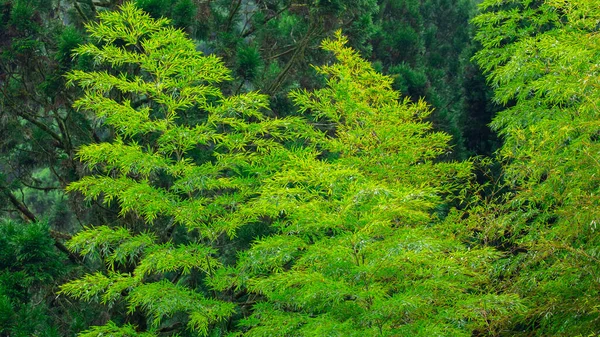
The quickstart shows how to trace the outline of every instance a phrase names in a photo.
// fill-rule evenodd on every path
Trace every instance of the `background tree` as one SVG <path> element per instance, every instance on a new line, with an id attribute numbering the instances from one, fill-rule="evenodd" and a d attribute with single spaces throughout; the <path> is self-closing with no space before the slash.
<path id="1" fill-rule="evenodd" d="M 369 51 L 368 40 L 376 28 L 372 19 L 377 11 L 377 2 L 372 0 L 359 1 L 258 1 L 254 2 L 238 1 L 214 1 L 210 9 L 214 25 L 210 30 L 214 34 L 214 38 L 203 38 L 207 43 L 218 54 L 223 56 L 229 66 L 241 75 L 235 91 L 257 89 L 271 96 L 272 110 L 279 115 L 285 115 L 294 109 L 287 97 L 289 89 L 301 87 L 313 87 L 320 84 L 311 69 L 310 64 L 322 63 L 326 56 L 320 51 L 319 44 L 322 39 L 333 34 L 335 30 L 342 28 L 351 35 L 353 45 Z"/>
<path id="2" fill-rule="evenodd" d="M 1 260 L 2 279 L 0 286 L 5 310 L 0 316 L 8 318 L 0 324 L 1 334 L 15 336 L 50 336 L 67 335 L 80 329 L 100 314 L 94 306 L 78 307 L 55 297 L 56 285 L 62 282 L 66 272 L 77 272 L 81 261 L 67 250 L 63 243 L 70 232 L 77 230 L 81 219 L 89 219 L 90 212 L 81 208 L 64 194 L 63 187 L 78 176 L 79 165 L 74 156 L 76 147 L 83 143 L 92 141 L 95 134 L 84 116 L 71 108 L 73 92 L 65 88 L 63 75 L 68 70 L 77 67 L 85 67 L 85 62 L 72 64 L 70 57 L 71 49 L 84 38 L 74 27 L 65 27 L 63 22 L 69 22 L 73 17 L 67 2 L 26 0 L 20 1 L 2 1 L 0 19 L 0 135 L 0 203 L 0 239 L 3 250 Z"/>
<path id="3" fill-rule="evenodd" d="M 72 230 L 77 223 L 76 217 L 65 211 L 68 207 L 67 199 L 61 192 L 62 188 L 75 177 L 77 168 L 74 159 L 75 148 L 83 142 L 88 142 L 93 138 L 90 126 L 82 115 L 75 112 L 70 106 L 72 92 L 65 90 L 62 75 L 73 66 L 70 62 L 70 50 L 83 39 L 76 30 L 63 27 L 62 22 L 66 14 L 55 8 L 55 3 L 48 1 L 17 1 L 5 2 L 1 24 L 0 49 L 0 102 L 1 108 L 0 131 L 3 135 L 0 147 L 2 154 L 0 161 L 0 196 L 9 207 L 3 210 L 14 217 L 33 221 L 37 217 L 48 219 L 53 229 Z M 46 198 L 49 192 L 52 197 Z"/>
<path id="4" fill-rule="evenodd" d="M 425 1 L 405 0 L 379 1 L 379 9 L 376 21 L 378 29 L 372 40 L 373 52 L 370 58 L 380 70 L 394 78 L 394 88 L 416 101 L 424 97 L 434 109 L 430 118 L 438 129 L 443 130 L 452 135 L 453 152 L 451 157 L 464 159 L 483 150 L 478 143 L 473 144 L 470 140 L 480 136 L 466 131 L 470 126 L 478 131 L 485 129 L 487 120 L 480 122 L 473 116 L 490 113 L 481 106 L 470 104 L 465 98 L 485 90 L 485 86 L 474 93 L 468 81 L 469 59 L 474 51 L 471 41 L 472 35 L 469 22 L 475 12 L 474 2 L 467 0 L 429 0 Z"/>
<path id="5" fill-rule="evenodd" d="M 6 220 L 1 220 L 0 226 L 0 334 L 4 336 L 59 336 L 58 325 L 49 313 L 49 307 L 58 307 L 51 304 L 54 294 L 54 282 L 62 275 L 62 263 L 65 257 L 54 249 L 53 240 L 49 234 L 48 226 L 40 223 L 26 225 Z M 65 312 L 65 318 L 71 315 Z"/>

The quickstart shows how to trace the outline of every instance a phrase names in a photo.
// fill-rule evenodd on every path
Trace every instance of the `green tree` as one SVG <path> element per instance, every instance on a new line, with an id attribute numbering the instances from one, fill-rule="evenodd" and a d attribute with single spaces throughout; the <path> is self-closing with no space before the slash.
<path id="1" fill-rule="evenodd" d="M 76 174 L 75 148 L 83 142 L 89 142 L 92 138 L 92 132 L 82 115 L 75 112 L 70 106 L 72 92 L 65 89 L 62 74 L 71 67 L 69 55 L 72 48 L 84 38 L 74 29 L 64 27 L 61 20 L 67 20 L 60 11 L 50 11 L 56 4 L 52 1 L 4 1 L 0 27 L 0 132 L 3 136 L 0 142 L 0 200 L 10 206 L 2 209 L 4 216 L 15 218 L 21 217 L 34 222 L 37 217 L 49 219 L 56 218 L 59 209 L 67 209 L 67 201 L 61 190 Z M 74 217 L 65 217 L 61 223 L 51 223 L 52 228 L 71 229 L 75 223 Z M 47 201 L 57 201 L 58 207 L 40 207 Z M 44 198 L 48 194 L 52 194 L 51 198 Z"/>
<path id="2" fill-rule="evenodd" d="M 302 87 L 315 87 L 321 84 L 309 65 L 325 63 L 326 56 L 318 46 L 321 40 L 332 35 L 338 29 L 343 29 L 351 38 L 352 45 L 364 51 L 370 51 L 369 39 L 376 29 L 373 19 L 378 9 L 376 0 L 342 1 L 303 1 L 291 0 L 281 1 L 263 0 L 250 2 L 241 0 L 231 1 L 212 1 L 204 11 L 210 13 L 209 26 L 207 30 L 212 36 L 197 37 L 217 54 L 223 57 L 228 66 L 241 76 L 231 90 L 235 92 L 257 89 L 269 95 L 271 99 L 273 112 L 279 115 L 288 115 L 294 108 L 286 95 L 291 89 Z M 254 73 L 258 76 L 247 76 Z"/>
<path id="3" fill-rule="evenodd" d="M 80 166 L 75 157 L 75 150 L 80 144 L 92 141 L 98 135 L 83 114 L 77 112 L 71 107 L 73 91 L 65 87 L 64 73 L 70 69 L 85 67 L 85 62 L 71 62 L 71 49 L 85 39 L 83 34 L 71 26 L 65 26 L 65 22 L 76 21 L 77 14 L 67 10 L 75 1 L 14 0 L 1 2 L 0 7 L 0 149 L 0 239 L 2 248 L 0 292 L 8 310 L 0 314 L 6 321 L 1 322 L 3 336 L 49 336 L 70 335 L 101 315 L 96 306 L 78 306 L 63 298 L 57 299 L 55 295 L 57 285 L 64 282 L 67 273 L 77 273 L 82 267 L 81 261 L 62 244 L 70 232 L 78 228 L 79 220 L 89 218 L 94 211 L 81 207 L 64 193 L 64 186 L 78 177 Z"/>
<path id="4" fill-rule="evenodd" d="M 95 306 L 80 306 L 74 305 L 64 298 L 56 298 L 57 284 L 64 282 L 68 274 L 76 270 L 77 266 L 69 263 L 67 255 L 56 250 L 55 242 L 48 224 L 40 222 L 30 223 L 25 223 L 4 219 L 0 219 L 0 336 L 28 337 L 32 336 L 51 337 L 73 335 L 81 329 L 81 325 L 91 321 L 102 312 Z"/>
<path id="5" fill-rule="evenodd" d="M 283 147 L 284 141 L 304 139 L 316 133 L 298 118 L 268 119 L 263 115 L 267 110 L 267 96 L 254 93 L 225 97 L 218 88 L 218 84 L 232 77 L 217 56 L 203 56 L 182 31 L 168 26 L 169 19 L 154 19 L 128 2 L 117 12 L 100 12 L 98 22 L 86 26 L 90 36 L 99 44 L 84 44 L 76 49 L 76 55 L 91 57 L 96 64 L 110 66 L 114 71 L 72 71 L 67 79 L 82 86 L 85 94 L 74 103 L 77 109 L 90 112 L 112 128 L 114 135 L 112 141 L 82 146 L 77 153 L 92 175 L 70 184 L 67 190 L 80 192 L 89 200 L 100 199 L 105 205 L 116 204 L 124 221 L 86 228 L 67 243 L 71 250 L 99 263 L 99 270 L 63 285 L 60 292 L 85 301 L 98 301 L 108 306 L 110 321 L 86 331 L 83 336 L 97 336 L 107 333 L 122 336 L 132 334 L 133 325 L 150 335 L 187 330 L 206 335 L 211 328 L 225 330 L 227 319 L 237 310 L 227 297 L 210 289 L 207 282 L 233 249 L 228 238 L 235 237 L 241 226 L 259 221 L 257 212 L 246 204 L 255 195 L 261 179 L 278 169 L 270 153 Z M 180 123 L 185 116 L 187 124 Z"/>
<path id="6" fill-rule="evenodd" d="M 448 150 L 449 135 L 431 131 L 431 124 L 423 121 L 431 113 L 424 102 L 399 101 L 399 93 L 391 89 L 392 79 L 378 73 L 352 49 L 345 46 L 347 40 L 339 34 L 336 39 L 323 41 L 323 48 L 335 54 L 338 62 L 316 69 L 327 78 L 327 87 L 310 92 L 298 90 L 291 95 L 300 111 L 316 118 L 315 125 L 327 131 L 328 136 L 317 144 L 290 152 L 280 170 L 261 185 L 259 198 L 251 202 L 253 208 L 276 220 L 273 224 L 276 231 L 273 235 L 256 240 L 248 251 L 242 252 L 236 268 L 221 268 L 214 284 L 217 289 L 249 288 L 257 302 L 251 315 L 242 321 L 245 336 L 427 336 L 433 335 L 470 336 L 476 331 L 486 331 L 491 320 L 503 318 L 520 308 L 518 299 L 512 295 L 497 295 L 486 292 L 488 262 L 498 257 L 494 249 L 469 249 L 451 235 L 433 214 L 433 210 L 470 178 L 470 163 L 436 163 L 436 158 Z"/>
<path id="7" fill-rule="evenodd" d="M 526 314 L 506 323 L 508 334 L 569 336 L 596 334 L 600 317 L 595 303 L 598 296 L 599 264 L 597 221 L 599 217 L 599 179 L 598 107 L 600 103 L 598 68 L 600 61 L 599 9 L 595 0 L 543 0 L 537 1 L 482 1 L 482 13 L 474 21 L 478 27 L 477 38 L 484 48 L 474 58 L 487 73 L 488 79 L 495 89 L 495 101 L 508 106 L 495 117 L 492 125 L 505 142 L 498 154 L 503 167 L 504 188 L 509 190 L 472 221 L 484 220 L 482 235 L 483 241 L 495 243 L 513 254 L 498 262 L 496 269 L 499 290 L 520 293 L 528 307 Z M 485 215 L 492 208 L 491 216 Z"/>
<path id="8" fill-rule="evenodd" d="M 376 23 L 378 29 L 370 41 L 373 46 L 373 52 L 370 58 L 384 72 L 394 78 L 393 88 L 416 101 L 423 97 L 435 108 L 429 120 L 434 122 L 436 129 L 442 130 L 452 135 L 453 153 L 451 157 L 464 159 L 477 149 L 467 141 L 465 131 L 469 126 L 467 121 L 471 115 L 481 113 L 468 109 L 474 106 L 464 104 L 465 71 L 469 66 L 468 61 L 473 51 L 471 44 L 471 27 L 468 23 L 475 11 L 474 1 L 469 0 L 389 0 L 378 2 L 380 6 Z"/>
<path id="9" fill-rule="evenodd" d="M 254 93 L 225 97 L 216 86 L 231 76 L 218 58 L 201 54 L 183 32 L 168 26 L 168 19 L 153 19 L 129 2 L 118 12 L 103 12 L 98 23 L 87 25 L 90 36 L 100 44 L 86 44 L 76 48 L 77 55 L 89 55 L 95 63 L 109 65 L 114 71 L 72 71 L 67 78 L 84 89 L 85 95 L 74 103 L 77 109 L 91 112 L 114 130 L 112 141 L 83 146 L 77 153 L 92 174 L 68 186 L 68 190 L 81 192 L 88 200 L 99 199 L 105 204 L 116 204 L 124 221 L 88 228 L 68 241 L 68 248 L 97 263 L 100 269 L 63 285 L 60 293 L 87 301 L 99 301 L 107 306 L 109 320 L 84 332 L 84 336 L 145 334 L 149 336 L 189 331 L 201 335 L 225 333 L 238 318 L 247 335 L 336 333 L 346 335 L 440 334 L 471 335 L 476 329 L 486 329 L 491 320 L 520 308 L 515 296 L 487 294 L 485 267 L 497 254 L 491 249 L 469 249 L 444 230 L 432 212 L 470 178 L 470 163 L 436 163 L 435 158 L 447 151 L 447 134 L 430 132 L 431 124 L 422 121 L 430 112 L 424 103 L 398 102 L 399 94 L 391 89 L 392 80 L 375 72 L 340 36 L 323 44 L 340 62 L 317 69 L 327 76 L 328 87 L 313 92 L 299 91 L 291 95 L 302 112 L 312 116 L 314 127 L 299 117 L 266 119 L 267 97 Z M 245 252 L 233 238 L 248 227 L 267 227 L 258 239 Z M 237 258 L 228 250 L 237 249 Z"/>

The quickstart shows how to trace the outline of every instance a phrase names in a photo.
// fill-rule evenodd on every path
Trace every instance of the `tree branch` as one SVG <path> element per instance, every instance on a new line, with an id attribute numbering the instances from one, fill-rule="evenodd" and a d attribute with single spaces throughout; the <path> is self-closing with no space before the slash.
<path id="1" fill-rule="evenodd" d="M 284 7 L 273 15 L 267 18 L 258 26 L 254 25 L 247 31 L 242 34 L 242 38 L 245 38 L 252 34 L 259 28 L 263 26 L 273 19 L 279 16 L 286 10 L 290 8 L 291 4 Z"/>
<path id="2" fill-rule="evenodd" d="M 0 188 L 5 195 L 9 200 L 12 205 L 19 211 L 28 222 L 36 222 L 37 220 L 35 215 L 28 209 L 26 205 L 19 200 L 17 198 L 6 186 L 0 186 Z"/>
<path id="3" fill-rule="evenodd" d="M 28 208 L 25 204 L 18 200 L 16 196 L 5 186 L 0 186 L 0 190 L 6 195 L 10 202 L 24 217 L 28 222 L 32 223 L 37 222 L 37 218 Z M 77 264 L 81 264 L 82 262 L 78 256 L 69 251 L 67 247 L 58 240 L 61 239 L 70 238 L 70 234 L 60 233 L 50 229 L 50 235 L 54 240 L 54 244 L 56 248 L 67 255 L 72 262 Z"/>

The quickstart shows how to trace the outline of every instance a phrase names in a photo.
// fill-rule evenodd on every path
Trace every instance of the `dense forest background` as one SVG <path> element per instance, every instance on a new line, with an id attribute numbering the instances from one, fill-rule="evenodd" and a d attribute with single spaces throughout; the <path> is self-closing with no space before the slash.
<path id="1" fill-rule="evenodd" d="M 0 0 L 0 336 L 595 336 L 600 334 L 600 238 L 598 234 L 600 181 L 600 8 L 595 0 L 332 0 L 328 1 L 164 0 Z"/>

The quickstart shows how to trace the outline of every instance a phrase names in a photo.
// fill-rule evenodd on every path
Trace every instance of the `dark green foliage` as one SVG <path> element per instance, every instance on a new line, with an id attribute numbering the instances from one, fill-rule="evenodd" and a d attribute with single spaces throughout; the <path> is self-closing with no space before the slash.
<path id="1" fill-rule="evenodd" d="M 58 191 L 75 175 L 76 167 L 73 156 L 75 147 L 93 138 L 92 131 L 84 118 L 69 107 L 71 94 L 64 86 L 63 72 L 73 67 L 70 54 L 72 49 L 83 40 L 83 36 L 73 27 L 64 27 L 61 21 L 65 13 L 55 9 L 57 5 L 54 1 L 15 1 L 6 3 L 6 10 L 21 17 L 26 10 L 31 12 L 26 20 L 28 25 L 38 27 L 34 29 L 19 26 L 15 20 L 7 22 L 0 36 L 0 132 L 3 136 L 0 142 L 0 168 L 3 178 L 0 182 L 1 197 L 10 207 L 6 208 L 12 218 L 19 213 L 29 220 L 46 219 L 54 215 L 51 205 L 57 201 Z M 62 229 L 74 226 L 72 218 L 68 217 L 62 220 L 68 223 Z M 64 200 L 57 203 L 65 207 Z"/>
<path id="2" fill-rule="evenodd" d="M 192 27 L 195 23 L 197 8 L 195 4 L 192 0 L 180 0 L 176 1 L 164 0 L 136 0 L 134 4 L 151 15 L 154 18 L 168 17 L 172 19 L 173 25 L 178 28 L 185 29 Z"/>
<path id="3" fill-rule="evenodd" d="M 62 189 L 66 183 L 81 174 L 74 158 L 74 148 L 94 138 L 94 133 L 86 119 L 70 107 L 72 93 L 65 89 L 64 72 L 78 65 L 71 62 L 71 50 L 85 38 L 76 28 L 63 25 L 75 18 L 66 9 L 65 1 L 3 1 L 0 26 L 0 157 L 0 193 L 2 230 L 0 236 L 3 263 L 1 275 L 3 308 L 11 312 L 4 333 L 11 336 L 54 336 L 69 335 L 88 326 L 90 322 L 99 316 L 93 307 L 83 308 L 55 296 L 56 286 L 78 259 L 72 255 L 68 261 L 63 253 L 58 254 L 59 249 L 68 252 L 62 243 L 77 226 L 77 222 L 93 213 L 90 208 L 76 207 L 65 195 Z"/>
<path id="4" fill-rule="evenodd" d="M 28 2 L 30 1 L 21 0 L 13 3 L 12 8 L 10 14 L 10 19 L 8 23 L 15 28 L 22 31 L 30 33 L 35 33 L 39 28 L 39 24 L 36 24 L 34 18 L 35 8 Z"/>
<path id="5" fill-rule="evenodd" d="M 489 126 L 494 115 L 501 110 L 501 106 L 493 102 L 493 90 L 487 85 L 485 77 L 481 73 L 477 65 L 473 63 L 469 63 L 465 70 L 462 94 L 464 107 L 464 110 L 469 112 L 462 121 L 464 126 L 462 130 L 465 137 L 465 144 L 467 148 L 477 154 L 489 156 L 501 145 L 496 135 Z"/>
<path id="6" fill-rule="evenodd" d="M 84 42 L 84 38 L 80 32 L 72 26 L 67 26 L 62 32 L 59 37 L 59 43 L 58 41 L 56 56 L 59 61 L 64 64 L 67 64 L 72 61 L 72 51 L 79 45 Z"/>
<path id="7" fill-rule="evenodd" d="M 427 76 L 422 69 L 416 69 L 404 63 L 393 66 L 391 66 L 388 71 L 394 80 L 394 88 L 405 95 L 416 98 L 423 97 L 426 95 L 427 91 L 428 81 Z"/>
<path id="8" fill-rule="evenodd" d="M 193 0 L 180 0 L 176 2 L 176 3 L 173 9 L 173 22 L 174 26 L 181 28 L 185 28 L 190 27 L 193 23 L 194 19 L 196 15 L 196 7 L 192 1 Z"/>
<path id="9" fill-rule="evenodd" d="M 9 221 L 2 221 L 0 228 L 0 266 L 3 270 L 14 272 L 23 272 L 28 276 L 18 282 L 18 283 L 25 287 L 29 285 L 29 279 L 33 282 L 44 282 L 52 280 L 58 273 L 62 264 L 60 260 L 59 255 L 55 250 L 53 244 L 53 240 L 49 235 L 49 230 L 47 225 L 41 223 L 25 224 L 20 224 Z"/>
<path id="10" fill-rule="evenodd" d="M 14 310 L 9 296 L 2 291 L 0 294 L 0 333 L 7 334 L 9 331 L 13 321 L 15 320 L 14 314 Z"/>
<path id="11" fill-rule="evenodd" d="M 136 0 L 135 2 L 136 6 L 143 10 L 149 14 L 156 19 L 167 16 L 169 10 L 172 2 L 168 0 Z M 180 1 L 177 2 L 179 5 Z"/>
<path id="12" fill-rule="evenodd" d="M 254 80 L 260 73 L 262 69 L 262 60 L 258 51 L 257 48 L 250 46 L 239 48 L 237 58 L 237 75 L 241 78 L 245 80 L 250 81 Z"/>
<path id="13" fill-rule="evenodd" d="M 64 255 L 58 253 L 54 247 L 54 240 L 50 237 L 48 226 L 42 223 L 36 223 L 26 224 L 3 220 L 0 223 L 0 333 L 9 336 L 59 336 L 46 303 L 55 296 L 52 292 L 52 286 L 59 276 L 64 274 Z"/>
<path id="14" fill-rule="evenodd" d="M 425 1 L 407 0 L 382 1 L 378 21 L 380 28 L 372 39 L 373 51 L 371 58 L 382 62 L 384 72 L 394 77 L 395 81 L 394 87 L 415 100 L 425 98 L 435 109 L 431 118 L 437 128 L 452 134 L 454 147 L 451 157 L 458 158 L 465 158 L 473 154 L 476 147 L 465 147 L 471 140 L 465 139 L 464 131 L 468 126 L 469 115 L 481 114 L 481 111 L 468 109 L 477 107 L 463 104 L 464 70 L 472 53 L 469 21 L 474 11 L 473 1 L 463 0 L 429 0 Z"/>
<path id="15" fill-rule="evenodd" d="M 319 80 L 311 70 L 310 64 L 324 63 L 327 56 L 319 50 L 318 45 L 322 39 L 333 34 L 335 30 L 343 27 L 345 32 L 349 35 L 351 45 L 363 51 L 370 51 L 369 37 L 377 30 L 372 18 L 377 10 L 376 1 L 370 0 L 361 1 L 317 1 L 309 3 L 298 1 L 213 1 L 204 11 L 211 13 L 208 21 L 213 35 L 201 37 L 213 51 L 222 57 L 231 68 L 240 69 L 239 65 L 258 57 L 263 67 L 257 74 L 247 78 L 245 74 L 241 74 L 240 83 L 232 85 L 231 91 L 257 89 L 271 96 L 272 108 L 276 115 L 289 115 L 294 109 L 287 97 L 287 92 L 293 88 L 303 87 L 310 88 L 319 84 Z M 255 50 L 259 55 L 247 55 Z M 254 72 L 255 67 L 251 67 L 249 71 Z M 249 65 L 258 63 L 253 61 Z"/>

